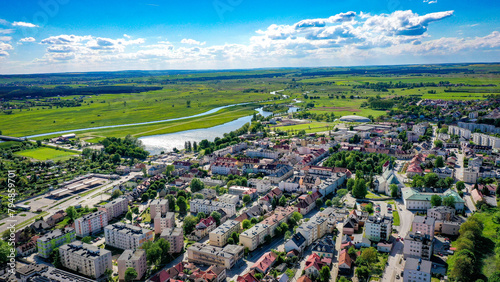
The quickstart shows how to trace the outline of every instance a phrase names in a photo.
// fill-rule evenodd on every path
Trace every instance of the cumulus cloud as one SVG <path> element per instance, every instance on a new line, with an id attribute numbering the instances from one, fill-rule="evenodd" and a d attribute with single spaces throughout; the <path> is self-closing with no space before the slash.
<path id="1" fill-rule="evenodd" d="M 46 46 L 46 52 L 43 58 L 36 61 L 42 64 L 53 63 L 81 65 L 97 65 L 105 69 L 115 64 L 128 68 L 131 64 L 157 68 L 198 68 L 202 67 L 211 68 L 283 66 L 307 66 L 331 64 L 336 65 L 361 64 L 375 60 L 379 62 L 389 59 L 393 62 L 399 62 L 399 58 L 406 58 L 448 55 L 492 51 L 500 51 L 500 34 L 496 31 L 482 37 L 466 38 L 432 38 L 428 32 L 434 22 L 445 20 L 453 15 L 453 11 L 445 11 L 420 15 L 409 10 L 383 14 L 374 14 L 349 12 L 336 14 L 326 18 L 304 19 L 295 23 L 270 25 L 260 30 L 244 44 L 228 44 L 209 46 L 205 43 L 192 39 L 182 39 L 179 45 L 166 41 L 160 41 L 146 45 L 144 39 L 131 39 L 128 35 L 121 38 L 108 38 L 92 36 L 62 35 L 41 39 L 40 44 Z"/>
<path id="2" fill-rule="evenodd" d="M 9 54 L 10 53 L 6 52 L 13 49 L 12 45 L 2 42 L 0 42 L 0 58 L 9 56 Z"/>
<path id="3" fill-rule="evenodd" d="M 202 42 L 192 39 L 182 39 L 181 42 L 182 44 L 195 45 L 205 45 L 206 43 L 207 42 Z"/>
<path id="4" fill-rule="evenodd" d="M 423 0 L 424 3 L 433 4 L 437 3 L 439 1 L 435 0 Z"/>
<path id="5" fill-rule="evenodd" d="M 40 26 L 31 23 L 25 22 L 17 22 L 17 21 L 12 23 L 12 26 L 18 27 L 33 28 L 38 27 Z"/>
<path id="6" fill-rule="evenodd" d="M 25 37 L 27 38 L 23 38 L 18 41 L 20 42 L 34 42 L 36 41 L 35 38 L 31 37 Z"/>

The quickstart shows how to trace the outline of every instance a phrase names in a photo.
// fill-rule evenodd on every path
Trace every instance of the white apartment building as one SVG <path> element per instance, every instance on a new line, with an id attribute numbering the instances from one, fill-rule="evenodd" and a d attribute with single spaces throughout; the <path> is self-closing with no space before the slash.
<path id="1" fill-rule="evenodd" d="M 463 181 L 467 183 L 476 183 L 479 176 L 479 168 L 477 167 L 469 167 L 463 169 Z"/>
<path id="2" fill-rule="evenodd" d="M 230 204 L 237 205 L 239 201 L 239 197 L 238 195 L 224 194 L 218 197 L 219 202 L 226 203 Z"/>
<path id="3" fill-rule="evenodd" d="M 500 138 L 494 136 L 490 136 L 485 134 L 477 133 L 473 133 L 472 135 L 473 141 L 475 144 L 485 146 L 490 146 L 493 148 L 500 148 Z"/>
<path id="4" fill-rule="evenodd" d="M 371 241 L 379 242 L 380 241 L 389 241 L 390 236 L 392 233 L 392 218 L 385 216 L 383 217 L 369 217 L 365 224 L 365 236 Z"/>
<path id="5" fill-rule="evenodd" d="M 130 249 L 134 250 L 139 248 L 147 241 L 154 241 L 154 231 L 145 229 L 131 225 L 122 223 L 114 223 L 116 224 L 105 226 L 104 231 L 106 244 L 114 247 L 126 250 L 126 249 Z"/>
<path id="6" fill-rule="evenodd" d="M 183 228 L 179 228 L 175 227 L 177 228 L 165 228 L 162 232 L 160 236 L 160 238 L 162 238 L 169 242 L 170 242 L 170 246 L 169 253 L 181 253 L 184 246 Z"/>
<path id="7" fill-rule="evenodd" d="M 226 213 L 228 217 L 232 217 L 236 212 L 236 205 L 234 204 L 222 203 L 222 202 L 207 200 L 197 199 L 195 199 L 190 201 L 190 212 L 193 213 L 197 213 L 202 212 L 208 215 L 212 212 L 221 209 Z"/>
<path id="8" fill-rule="evenodd" d="M 270 234 L 270 226 L 266 224 L 258 223 L 249 229 L 240 234 L 239 238 L 240 244 L 247 248 L 251 251 L 255 250 L 258 246 L 264 243 L 266 235 L 272 236 Z"/>
<path id="9" fill-rule="evenodd" d="M 297 229 L 295 233 L 300 233 L 306 240 L 306 246 L 308 246 L 318 239 L 324 236 L 328 230 L 328 218 L 321 216 L 314 216 L 307 222 L 302 223 Z"/>
<path id="10" fill-rule="evenodd" d="M 104 227 L 108 225 L 108 217 L 107 212 L 103 211 L 98 211 L 93 213 L 86 215 L 75 220 L 75 225 L 76 235 L 80 237 L 84 237 L 93 234 L 98 233 L 102 231 Z"/>
<path id="11" fill-rule="evenodd" d="M 250 179 L 249 182 L 249 184 L 256 188 L 258 193 L 260 194 L 264 194 L 268 192 L 272 188 L 272 184 L 271 180 L 267 179 Z"/>
<path id="12" fill-rule="evenodd" d="M 175 227 L 175 213 L 173 212 L 168 212 L 163 214 L 157 213 L 156 216 L 153 221 L 154 222 L 154 226 L 155 234 L 160 234 L 166 228 L 171 228 Z"/>
<path id="13" fill-rule="evenodd" d="M 430 260 L 432 253 L 432 248 L 433 246 L 432 241 L 424 236 L 419 232 L 410 232 L 406 237 L 404 243 L 404 251 L 403 249 L 404 258 L 410 258 L 408 257 L 420 259 Z"/>
<path id="14" fill-rule="evenodd" d="M 423 216 L 415 216 L 413 220 L 412 226 L 412 230 L 413 232 L 422 234 L 424 237 L 432 240 L 434 237 L 435 223 L 435 219 L 431 217 Z"/>
<path id="15" fill-rule="evenodd" d="M 99 248 L 92 245 L 83 243 L 80 241 L 76 241 L 59 247 L 60 260 L 63 266 L 86 276 L 94 278 L 98 278 L 105 274 L 106 269 L 112 269 L 112 258 L 111 251 Z"/>
<path id="16" fill-rule="evenodd" d="M 98 209 L 106 211 L 108 218 L 108 222 L 112 219 L 117 218 L 122 215 L 126 213 L 128 210 L 128 199 L 125 197 L 119 197 L 109 202 L 102 207 Z"/>
<path id="17" fill-rule="evenodd" d="M 256 149 L 250 149 L 246 151 L 246 156 L 254 158 L 262 158 L 277 159 L 279 156 L 279 152 L 271 150 L 260 148 Z"/>
<path id="18" fill-rule="evenodd" d="M 235 220 L 227 220 L 227 221 L 209 233 L 209 244 L 215 246 L 222 247 L 226 245 L 228 240 L 233 233 L 234 232 L 235 232 L 239 233 L 240 229 L 240 222 L 239 222 Z"/>
<path id="19" fill-rule="evenodd" d="M 448 129 L 448 134 L 452 135 L 456 135 L 463 138 L 468 139 L 470 139 L 472 134 L 471 130 L 464 128 L 463 128 L 456 126 L 449 126 Z"/>
<path id="20" fill-rule="evenodd" d="M 156 199 L 150 202 L 150 214 L 152 219 L 154 219 L 158 213 L 159 214 L 161 215 L 167 213 L 169 208 L 168 200 L 166 199 Z"/>
<path id="21" fill-rule="evenodd" d="M 418 259 L 414 258 L 408 258 L 405 265 L 403 277 L 403 282 L 431 282 L 431 273 L 432 263 L 427 260 Z"/>
<path id="22" fill-rule="evenodd" d="M 141 280 L 145 273 L 147 269 L 146 253 L 145 250 L 139 249 L 134 251 L 132 250 L 125 250 L 120 256 L 117 260 L 118 268 L 118 274 L 120 282 L 125 280 L 125 273 L 127 268 L 134 268 L 138 275 L 134 280 Z"/>

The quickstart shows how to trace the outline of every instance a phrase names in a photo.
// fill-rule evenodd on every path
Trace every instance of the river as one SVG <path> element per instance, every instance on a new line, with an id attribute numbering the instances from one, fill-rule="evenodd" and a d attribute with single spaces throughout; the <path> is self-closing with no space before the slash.
<path id="1" fill-rule="evenodd" d="M 245 124 L 251 122 L 252 116 L 245 116 L 223 124 L 208 128 L 183 131 L 167 134 L 148 136 L 139 138 L 145 147 L 145 149 L 153 155 L 159 154 L 163 151 L 164 152 L 172 151 L 173 148 L 184 149 L 185 142 L 189 141 L 199 143 L 201 140 L 206 139 L 212 141 L 217 137 L 222 137 L 224 133 L 228 133 L 240 128 Z M 265 117 L 272 115 L 272 113 L 270 112 L 263 111 L 261 107 L 255 110 L 260 114 Z M 295 112 L 299 109 L 296 107 L 290 107 L 288 111 L 290 113 Z"/>

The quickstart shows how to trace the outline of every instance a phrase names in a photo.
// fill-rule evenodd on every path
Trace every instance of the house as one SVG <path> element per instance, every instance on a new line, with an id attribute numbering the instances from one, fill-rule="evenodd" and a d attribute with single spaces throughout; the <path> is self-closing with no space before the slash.
<path id="1" fill-rule="evenodd" d="M 334 259 L 336 252 L 335 239 L 330 235 L 326 236 L 319 240 L 315 243 L 314 244 L 311 249 L 312 253 L 316 254 L 321 257 Z"/>
<path id="2" fill-rule="evenodd" d="M 350 274 L 352 271 L 352 260 L 348 254 L 348 253 L 347 249 L 344 249 L 340 252 L 338 266 L 340 274 Z"/>
<path id="3" fill-rule="evenodd" d="M 480 202 L 484 200 L 483 195 L 478 189 L 473 189 L 471 193 L 471 196 L 474 202 L 475 203 L 476 203 Z"/>
<path id="4" fill-rule="evenodd" d="M 196 238 L 200 239 L 208 235 L 209 235 L 210 232 L 216 228 L 216 223 L 212 216 L 200 220 L 200 222 L 196 225 L 195 230 L 194 230 L 192 235 L 196 236 Z"/>
<path id="5" fill-rule="evenodd" d="M 64 220 L 64 218 L 66 215 L 66 213 L 62 210 L 60 210 L 53 215 L 47 218 L 46 221 L 47 224 L 53 227 L 54 226 L 58 223 Z"/>
<path id="6" fill-rule="evenodd" d="M 271 252 L 267 252 L 254 263 L 250 269 L 261 273 L 266 274 L 269 270 L 274 264 L 276 262 L 277 256 L 275 253 Z"/>
<path id="7" fill-rule="evenodd" d="M 259 282 L 259 280 L 253 276 L 253 274 L 249 272 L 242 276 L 238 276 L 236 281 L 239 282 Z"/>
<path id="8" fill-rule="evenodd" d="M 377 245 L 377 249 L 379 252 L 383 252 L 390 253 L 392 249 L 393 245 L 392 243 L 388 242 L 379 242 Z"/>
<path id="9" fill-rule="evenodd" d="M 312 280 L 308 277 L 304 275 L 304 276 L 299 277 L 297 280 L 297 282 L 312 282 Z"/>
<path id="10" fill-rule="evenodd" d="M 331 259 L 329 258 L 321 258 L 316 254 L 312 253 L 306 260 L 304 269 L 305 273 L 308 277 L 319 277 L 320 272 L 323 266 L 330 266 L 331 264 Z"/>
<path id="11" fill-rule="evenodd" d="M 286 242 L 284 246 L 285 250 L 287 253 L 293 250 L 297 250 L 300 253 L 302 253 L 305 247 L 307 246 L 305 237 L 300 233 L 296 233 Z"/>
<path id="12" fill-rule="evenodd" d="M 357 219 L 352 217 L 348 217 L 344 222 L 343 227 L 343 234 L 352 235 L 358 230 L 359 226 Z"/>

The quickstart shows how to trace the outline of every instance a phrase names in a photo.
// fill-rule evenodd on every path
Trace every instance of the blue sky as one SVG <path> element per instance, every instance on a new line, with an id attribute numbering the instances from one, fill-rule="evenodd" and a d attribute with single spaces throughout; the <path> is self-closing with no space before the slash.
<path id="1" fill-rule="evenodd" d="M 22 73 L 116 70 L 137 69 L 217 69 L 238 68 L 338 66 L 384 64 L 469 62 L 497 62 L 500 57 L 500 21 L 497 16 L 500 11 L 500 1 L 402 0 L 289 1 L 231 0 L 185 1 L 143 0 L 132 1 L 96 0 L 79 1 L 71 0 L 12 1 L 0 0 L 0 74 Z"/>

